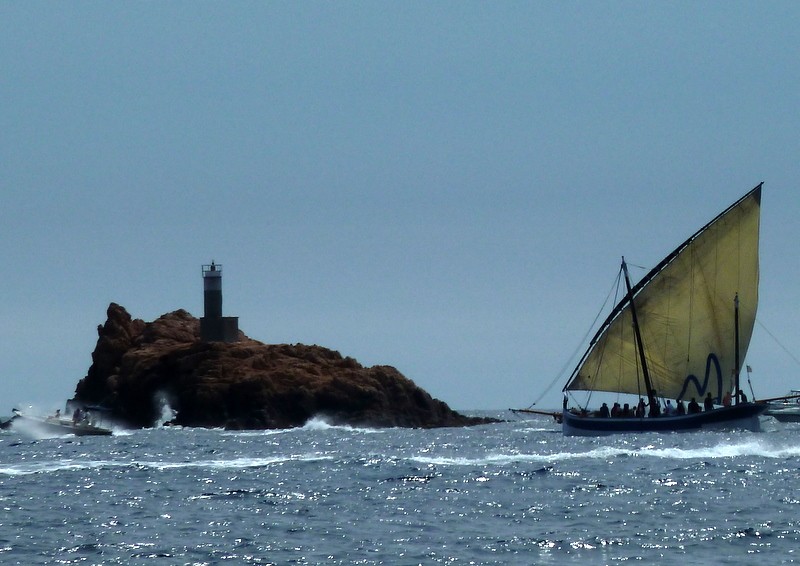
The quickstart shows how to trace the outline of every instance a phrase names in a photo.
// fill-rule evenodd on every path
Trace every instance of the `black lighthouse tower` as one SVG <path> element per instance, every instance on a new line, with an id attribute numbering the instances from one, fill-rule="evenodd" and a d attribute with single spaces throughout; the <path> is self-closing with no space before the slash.
<path id="1" fill-rule="evenodd" d="M 215 264 L 213 260 L 210 265 L 203 265 L 202 270 L 204 286 L 204 316 L 200 318 L 201 340 L 205 342 L 236 342 L 238 338 L 238 317 L 222 317 L 222 264 Z"/>

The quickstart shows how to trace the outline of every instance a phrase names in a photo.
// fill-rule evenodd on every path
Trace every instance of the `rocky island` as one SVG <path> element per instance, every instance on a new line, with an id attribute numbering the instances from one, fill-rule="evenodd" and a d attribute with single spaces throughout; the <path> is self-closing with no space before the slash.
<path id="1" fill-rule="evenodd" d="M 150 323 L 134 318 L 120 305 L 113 303 L 108 307 L 106 323 L 98 327 L 98 339 L 87 375 L 76 385 L 75 402 L 107 408 L 112 418 L 132 427 L 151 427 L 160 421 L 163 401 L 167 402 L 174 412 L 173 424 L 196 427 L 224 427 L 230 429 L 270 429 L 302 426 L 312 417 L 321 417 L 333 424 L 376 427 L 445 427 L 483 424 L 496 421 L 492 419 L 465 416 L 450 409 L 446 403 L 433 398 L 391 366 L 364 367 L 354 359 L 329 349 L 314 345 L 265 344 L 250 338 L 240 331 L 236 342 L 202 341 L 200 320 L 182 309 L 169 313 Z"/>

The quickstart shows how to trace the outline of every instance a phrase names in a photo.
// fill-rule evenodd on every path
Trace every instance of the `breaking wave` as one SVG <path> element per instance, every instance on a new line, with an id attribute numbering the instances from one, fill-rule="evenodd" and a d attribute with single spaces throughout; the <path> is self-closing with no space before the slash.
<path id="1" fill-rule="evenodd" d="M 479 458 L 461 457 L 442 457 L 416 456 L 411 460 L 424 464 L 459 466 L 494 465 L 505 465 L 522 462 L 547 463 L 574 460 L 612 460 L 622 457 L 631 457 L 688 460 L 726 459 L 744 457 L 757 457 L 773 459 L 788 459 L 800 456 L 800 446 L 792 445 L 776 445 L 761 438 L 731 443 L 721 443 L 712 446 L 695 448 L 667 448 L 648 446 L 638 448 L 602 447 L 584 451 L 573 451 L 537 454 L 490 454 Z"/>
<path id="2" fill-rule="evenodd" d="M 71 460 L 67 459 L 55 461 L 26 463 L 9 466 L 0 466 L 0 475 L 13 476 L 99 469 L 124 468 L 161 471 L 180 469 L 200 469 L 237 470 L 255 468 L 262 468 L 292 462 L 313 462 L 331 460 L 330 456 L 315 453 L 261 458 L 238 458 L 230 460 L 202 460 L 183 462 L 173 462 L 146 460 L 138 461 L 106 460 Z"/>

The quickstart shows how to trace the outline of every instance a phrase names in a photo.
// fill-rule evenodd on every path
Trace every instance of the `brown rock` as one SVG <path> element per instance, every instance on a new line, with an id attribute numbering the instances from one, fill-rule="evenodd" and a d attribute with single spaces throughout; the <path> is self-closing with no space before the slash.
<path id="1" fill-rule="evenodd" d="M 267 345 L 249 338 L 240 332 L 240 341 L 234 343 L 200 342 L 199 320 L 183 310 L 167 313 L 149 324 L 131 317 L 123 307 L 113 303 L 108 308 L 106 323 L 98 328 L 98 340 L 87 375 L 76 386 L 76 401 L 101 405 L 111 410 L 113 417 L 136 427 L 154 426 L 162 415 L 161 399 L 166 399 L 176 412 L 174 424 L 239 429 L 283 428 L 301 426 L 314 416 L 323 417 L 335 424 L 381 427 L 435 427 L 483 424 L 494 420 L 461 415 L 427 393 L 391 366 L 364 367 L 355 360 L 323 347 L 295 344 Z"/>

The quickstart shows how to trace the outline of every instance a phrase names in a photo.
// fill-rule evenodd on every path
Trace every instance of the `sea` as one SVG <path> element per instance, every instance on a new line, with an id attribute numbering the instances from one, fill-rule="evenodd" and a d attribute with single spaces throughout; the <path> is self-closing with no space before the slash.
<path id="1" fill-rule="evenodd" d="M 634 434 L 595 438 L 564 437 L 550 417 L 521 418 L 507 412 L 480 412 L 506 422 L 466 428 L 415 429 L 335 427 L 318 418 L 297 429 L 241 432 L 170 427 L 131 431 L 118 430 L 110 437 L 34 437 L 19 430 L 0 432 L 0 564 L 124 565 L 499 564 L 794 564 L 800 560 L 800 425 L 766 420 L 763 432 L 698 432 L 678 434 Z"/>

